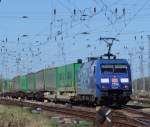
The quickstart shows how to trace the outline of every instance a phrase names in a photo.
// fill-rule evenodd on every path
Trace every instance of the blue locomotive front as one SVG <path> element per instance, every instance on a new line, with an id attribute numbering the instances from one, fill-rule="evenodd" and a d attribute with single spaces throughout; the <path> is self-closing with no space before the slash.
<path id="1" fill-rule="evenodd" d="M 95 75 L 96 83 L 96 101 L 100 104 L 108 104 L 106 105 L 121 104 L 119 105 L 125 104 L 130 100 L 130 96 L 132 93 L 132 92 L 131 73 L 129 64 L 128 63 L 125 59 L 100 59 L 102 60 L 97 60 L 96 65 Z"/>

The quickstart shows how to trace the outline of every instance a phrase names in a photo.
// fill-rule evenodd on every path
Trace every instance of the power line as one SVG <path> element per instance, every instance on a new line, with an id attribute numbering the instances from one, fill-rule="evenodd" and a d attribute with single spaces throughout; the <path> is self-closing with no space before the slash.
<path id="1" fill-rule="evenodd" d="M 126 26 L 128 26 L 131 22 L 132 21 L 134 20 L 136 16 L 140 13 L 149 2 L 149 0 L 146 0 L 144 3 L 136 12 L 129 20 Z M 119 36 L 124 29 L 121 29 L 119 33 L 116 34 L 116 37 Z"/>

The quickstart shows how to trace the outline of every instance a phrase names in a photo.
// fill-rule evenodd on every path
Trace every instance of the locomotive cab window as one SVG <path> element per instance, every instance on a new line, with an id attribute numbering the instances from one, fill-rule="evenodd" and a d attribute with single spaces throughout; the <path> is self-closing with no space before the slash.
<path id="1" fill-rule="evenodd" d="M 101 73 L 106 74 L 118 73 L 122 73 L 126 74 L 127 72 L 127 66 L 125 65 L 121 65 L 117 64 L 119 65 L 101 65 Z"/>
<path id="2" fill-rule="evenodd" d="M 114 73 L 127 73 L 127 66 L 125 65 L 115 65 L 114 68 Z"/>
<path id="3" fill-rule="evenodd" d="M 105 74 L 109 73 L 113 73 L 113 65 L 102 65 L 101 68 L 101 72 Z"/>

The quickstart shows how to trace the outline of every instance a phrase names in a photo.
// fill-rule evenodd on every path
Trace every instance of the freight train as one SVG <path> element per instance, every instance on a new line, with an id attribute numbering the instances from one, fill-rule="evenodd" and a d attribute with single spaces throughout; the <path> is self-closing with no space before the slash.
<path id="1" fill-rule="evenodd" d="M 16 98 L 24 98 L 41 101 L 45 100 L 55 102 L 61 102 L 77 104 L 108 105 L 121 105 L 125 104 L 130 100 L 130 96 L 132 93 L 132 88 L 131 73 L 130 66 L 127 61 L 128 60 L 122 59 L 117 59 L 116 56 L 110 53 L 113 42 L 109 44 L 106 40 L 110 39 L 115 40 L 114 38 L 103 38 L 107 43 L 108 48 L 108 53 L 103 55 L 100 57 L 92 57 L 87 60 L 89 61 L 83 64 L 81 59 L 76 63 L 65 65 L 60 67 L 50 68 L 45 69 L 38 72 L 32 73 L 25 75 L 15 77 L 11 80 L 7 80 L 3 82 L 2 92 L 1 96 L 5 96 Z"/>
<path id="2" fill-rule="evenodd" d="M 118 105 L 126 104 L 130 100 L 130 96 L 132 93 L 131 74 L 130 67 L 128 63 L 125 59 L 117 59 L 115 58 L 111 59 L 95 58 L 90 58 L 88 62 L 84 63 L 80 60 L 76 63 L 65 65 L 60 67 L 50 68 L 45 69 L 38 72 L 32 73 L 26 75 L 14 77 L 12 80 L 8 80 L 3 82 L 3 91 L 1 95 L 6 97 L 7 96 L 15 98 L 24 98 L 42 101 L 45 100 L 55 102 L 61 102 L 77 104 L 88 104 L 107 105 L 120 104 Z"/>

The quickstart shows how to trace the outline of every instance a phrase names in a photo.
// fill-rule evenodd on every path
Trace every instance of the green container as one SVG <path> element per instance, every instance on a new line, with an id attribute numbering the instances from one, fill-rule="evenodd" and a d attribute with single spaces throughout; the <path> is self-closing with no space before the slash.
<path id="1" fill-rule="evenodd" d="M 13 78 L 13 87 L 14 91 L 20 91 L 20 76 L 16 76 L 18 77 Z"/>
<path id="2" fill-rule="evenodd" d="M 66 77 L 65 81 L 66 79 L 65 83 L 65 87 L 70 87 L 74 88 L 74 84 L 75 80 L 74 82 L 75 78 L 75 74 L 74 76 L 75 72 L 74 74 L 75 69 L 74 68 L 74 64 L 69 64 L 71 65 L 66 65 L 65 67 L 66 71 L 65 69 L 66 73 L 65 74 L 66 76 L 64 77 Z"/>
<path id="3" fill-rule="evenodd" d="M 0 93 L 4 91 L 2 91 L 3 89 L 3 82 L 1 78 L 0 83 Z"/>
<path id="4" fill-rule="evenodd" d="M 26 76 L 21 76 L 20 79 L 20 91 L 28 92 L 28 81 Z"/>
<path id="5" fill-rule="evenodd" d="M 50 69 L 45 69 L 44 72 L 44 82 L 45 90 L 50 91 L 55 91 L 56 89 L 56 69 L 54 68 Z"/>
<path id="6" fill-rule="evenodd" d="M 4 92 L 8 92 L 8 83 L 6 79 L 4 82 L 3 80 L 3 88 Z"/>
<path id="7" fill-rule="evenodd" d="M 56 86 L 57 90 L 58 90 L 63 87 L 65 87 L 65 78 L 66 80 L 65 73 L 65 66 L 61 66 L 63 67 L 57 67 L 56 70 Z"/>
<path id="8" fill-rule="evenodd" d="M 35 80 L 36 78 L 36 91 L 43 91 L 44 89 L 44 83 L 45 85 L 44 76 L 44 70 L 42 70 L 40 71 L 35 73 L 35 78 L 36 76 Z"/>
<path id="9" fill-rule="evenodd" d="M 31 91 L 35 91 L 36 87 L 36 80 L 35 73 L 31 73 L 27 75 L 28 86 L 28 90 Z"/>
<path id="10" fill-rule="evenodd" d="M 70 64 L 65 66 L 59 67 L 56 69 L 56 86 L 58 91 L 76 91 L 77 81 L 77 77 L 78 71 L 80 67 L 80 64 Z"/>
<path id="11" fill-rule="evenodd" d="M 78 77 L 78 73 L 80 69 L 81 64 L 74 64 L 75 74 L 75 79 L 74 83 L 75 87 L 74 85 L 75 89 L 76 92 L 77 89 L 77 83 Z"/>
<path id="12" fill-rule="evenodd" d="M 13 89 L 13 84 L 11 80 L 7 80 L 3 81 L 3 88 L 4 92 L 11 92 Z"/>
<path id="13" fill-rule="evenodd" d="M 8 91 L 11 92 L 13 91 L 13 83 L 10 79 L 8 82 Z"/>

